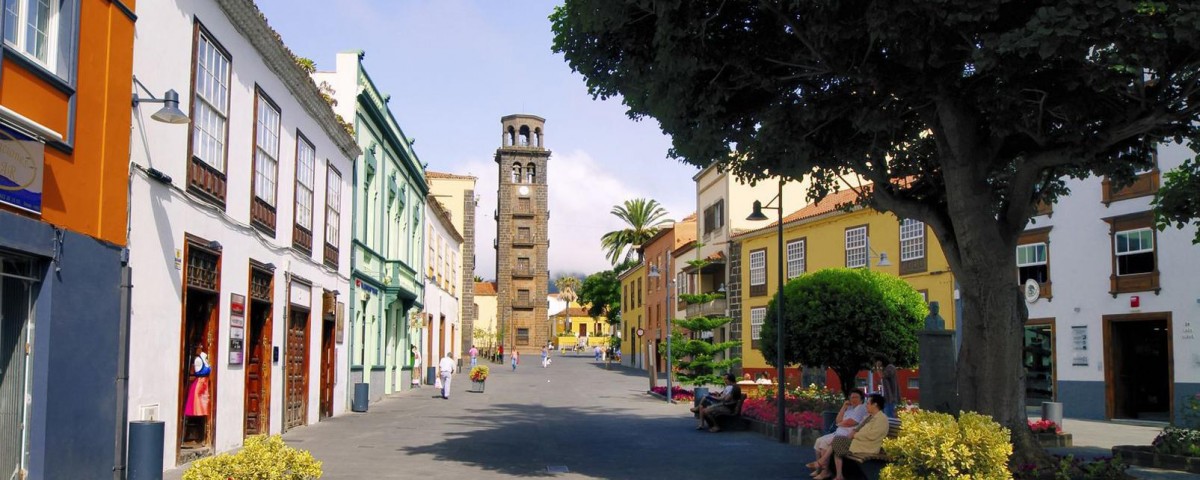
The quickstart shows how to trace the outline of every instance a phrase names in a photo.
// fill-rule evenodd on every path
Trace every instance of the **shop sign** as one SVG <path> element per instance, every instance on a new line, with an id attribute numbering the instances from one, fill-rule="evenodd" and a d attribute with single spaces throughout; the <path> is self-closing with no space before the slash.
<path id="1" fill-rule="evenodd" d="M 337 302 L 336 309 L 336 344 L 344 344 L 344 326 L 345 306 L 345 302 Z"/>
<path id="2" fill-rule="evenodd" d="M 37 214 L 41 214 L 42 200 L 44 157 L 44 144 L 4 128 L 0 128 L 0 202 Z"/>
<path id="3" fill-rule="evenodd" d="M 239 365 L 243 364 L 244 349 L 245 303 L 245 296 L 230 293 L 230 314 L 229 349 L 229 365 Z"/>

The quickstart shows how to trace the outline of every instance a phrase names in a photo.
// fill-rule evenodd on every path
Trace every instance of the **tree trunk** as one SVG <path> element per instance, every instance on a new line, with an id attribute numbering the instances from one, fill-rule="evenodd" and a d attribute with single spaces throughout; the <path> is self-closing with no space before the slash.
<path id="1" fill-rule="evenodd" d="M 837 375 L 842 392 L 844 398 L 849 398 L 849 394 L 856 388 L 855 384 L 855 380 L 858 373 L 859 369 L 855 367 L 845 367 L 833 366 L 831 367 Z"/>
<path id="2" fill-rule="evenodd" d="M 1015 254 L 1016 238 L 1024 225 L 1007 225 L 1003 219 L 980 213 L 992 210 L 990 194 L 976 182 L 966 179 L 976 172 L 947 168 L 948 213 L 953 222 L 952 242 L 943 241 L 951 267 L 959 284 L 962 314 L 957 326 L 962 339 L 958 360 L 957 385 L 961 410 L 986 414 L 1011 431 L 1014 449 L 1012 464 L 1047 464 L 1049 457 L 1033 438 L 1028 428 L 1025 407 L 1025 374 L 1023 360 L 1024 326 L 1028 313 L 1019 287 Z"/>

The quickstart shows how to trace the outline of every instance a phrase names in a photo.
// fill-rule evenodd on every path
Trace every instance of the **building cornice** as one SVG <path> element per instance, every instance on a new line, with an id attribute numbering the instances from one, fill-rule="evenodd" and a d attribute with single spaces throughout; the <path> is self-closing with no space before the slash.
<path id="1" fill-rule="evenodd" d="M 464 239 L 453 224 L 450 212 L 444 206 L 433 194 L 426 194 L 427 203 L 434 212 L 439 221 L 443 227 L 450 235 L 450 236 L 460 244 L 464 243 Z"/>
<path id="2" fill-rule="evenodd" d="M 329 137 L 346 156 L 350 160 L 357 158 L 362 152 L 352 135 L 347 132 L 338 121 L 330 105 L 325 101 L 318 88 L 308 74 L 296 64 L 294 55 L 283 43 L 281 38 L 268 24 L 265 17 L 252 0 L 217 0 L 218 4 L 230 20 L 231 24 L 246 37 L 261 57 L 265 65 L 278 76 L 297 101 L 321 127 Z"/>

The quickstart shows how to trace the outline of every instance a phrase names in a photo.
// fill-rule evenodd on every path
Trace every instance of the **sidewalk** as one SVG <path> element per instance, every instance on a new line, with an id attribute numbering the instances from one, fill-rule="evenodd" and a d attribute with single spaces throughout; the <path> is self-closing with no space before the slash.
<path id="1" fill-rule="evenodd" d="M 1062 426 L 1065 432 L 1072 434 L 1073 447 L 1048 449 L 1052 453 L 1060 455 L 1073 455 L 1078 458 L 1112 457 L 1112 447 L 1118 445 L 1150 445 L 1163 427 L 1120 422 L 1082 420 L 1065 418 Z M 1200 480 L 1200 475 L 1167 470 L 1134 467 L 1129 470 L 1130 474 L 1139 479 L 1166 480 Z M 1031 418 L 1038 418 L 1031 413 Z"/>

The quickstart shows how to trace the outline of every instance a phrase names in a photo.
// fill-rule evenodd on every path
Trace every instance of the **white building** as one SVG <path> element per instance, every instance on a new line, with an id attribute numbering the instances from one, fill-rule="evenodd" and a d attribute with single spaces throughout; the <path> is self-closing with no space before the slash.
<path id="1" fill-rule="evenodd" d="M 429 359 L 428 367 L 436 366 L 438 360 L 449 353 L 456 359 L 461 359 L 463 352 L 461 348 L 462 328 L 460 313 L 461 283 L 461 261 L 460 254 L 464 239 L 454 225 L 449 211 L 432 195 L 428 195 L 426 203 L 426 258 L 423 321 L 423 325 L 413 338 L 419 338 L 422 356 Z"/>
<path id="2" fill-rule="evenodd" d="M 308 76 L 261 17 L 252 0 L 205 0 L 185 2 L 146 2 L 139 6 L 134 61 L 136 79 L 147 87 L 136 94 L 174 89 L 179 92 L 179 108 L 192 119 L 189 125 L 172 125 L 149 119 L 158 105 L 144 104 L 136 110 L 132 132 L 130 263 L 134 268 L 130 349 L 129 420 L 153 419 L 165 422 L 164 464 L 168 467 L 240 446 L 247 434 L 284 432 L 346 411 L 346 352 L 344 346 L 344 304 L 349 301 L 349 244 L 352 160 L 361 153 Z M 207 385 L 208 401 L 200 394 Z"/>
<path id="3" fill-rule="evenodd" d="M 1155 169 L 1140 174 L 1134 185 L 1114 191 L 1106 179 L 1069 180 L 1070 194 L 1035 218 L 1020 240 L 1017 255 L 1022 282 L 1031 279 L 1025 290 L 1030 319 L 1026 329 L 1027 398 L 1033 404 L 1052 399 L 1064 403 L 1064 415 L 1076 418 L 1181 421 L 1182 400 L 1200 393 L 1200 343 L 1194 331 L 1200 305 L 1195 279 L 1200 267 L 1200 251 L 1192 242 L 1196 228 L 1154 230 L 1151 201 L 1164 173 L 1197 154 L 1178 144 L 1160 146 Z"/>

